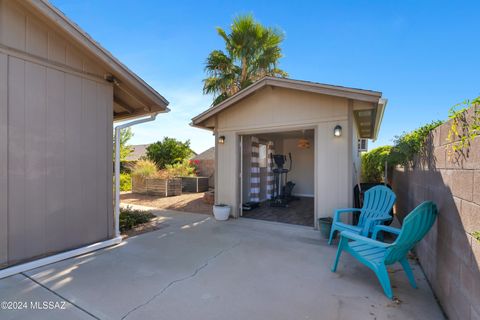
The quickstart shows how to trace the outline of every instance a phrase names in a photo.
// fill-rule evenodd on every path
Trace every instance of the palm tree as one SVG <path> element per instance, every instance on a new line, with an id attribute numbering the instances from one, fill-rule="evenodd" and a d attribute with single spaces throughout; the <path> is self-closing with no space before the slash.
<path id="1" fill-rule="evenodd" d="M 232 25 L 230 34 L 228 34 L 221 28 L 217 27 L 217 33 L 224 39 L 226 48 L 225 52 L 221 50 L 215 50 L 210 53 L 206 61 L 205 70 L 208 76 L 203 80 L 204 84 L 203 90 L 204 94 L 214 94 L 213 106 L 217 104 L 258 80 L 266 76 L 286 77 L 287 73 L 278 68 L 278 61 L 282 57 L 280 45 L 284 38 L 284 33 L 280 30 L 275 28 L 265 27 L 256 21 L 252 15 L 243 15 L 235 18 Z"/>

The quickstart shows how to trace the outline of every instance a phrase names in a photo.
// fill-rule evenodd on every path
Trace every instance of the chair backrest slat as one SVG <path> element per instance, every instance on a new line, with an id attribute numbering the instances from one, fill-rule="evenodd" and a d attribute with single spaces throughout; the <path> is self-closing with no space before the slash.
<path id="1" fill-rule="evenodd" d="M 434 223 L 438 212 L 436 205 L 430 201 L 426 201 L 418 206 L 404 219 L 401 231 L 393 244 L 387 251 L 385 258 L 385 263 L 389 264 L 393 263 L 406 256 L 406 255 L 428 232 Z"/>
<path id="2" fill-rule="evenodd" d="M 359 219 L 358 225 L 362 227 L 365 223 L 367 219 L 375 218 L 389 214 L 396 200 L 396 196 L 394 192 L 387 187 L 382 185 L 378 185 L 366 191 L 364 195 L 364 200 L 362 210 Z"/>

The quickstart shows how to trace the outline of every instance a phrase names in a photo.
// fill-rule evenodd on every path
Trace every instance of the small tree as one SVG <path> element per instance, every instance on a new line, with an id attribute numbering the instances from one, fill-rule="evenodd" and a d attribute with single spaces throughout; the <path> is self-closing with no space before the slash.
<path id="1" fill-rule="evenodd" d="M 166 137 L 161 141 L 159 141 L 148 146 L 146 150 L 146 154 L 147 158 L 154 162 L 159 170 L 165 169 L 166 165 L 173 165 L 181 162 L 186 159 L 192 155 L 192 151 L 190 148 L 190 140 L 183 142 L 173 138 Z"/>
<path id="2" fill-rule="evenodd" d="M 133 147 L 130 145 L 128 145 L 129 140 L 133 137 L 133 133 L 131 128 L 127 126 L 127 128 L 120 130 L 120 161 L 125 161 L 128 156 L 133 152 Z M 114 148 L 113 159 L 115 159 L 115 150 L 116 146 L 114 145 Z M 114 144 L 115 144 L 115 134 L 113 137 Z"/>

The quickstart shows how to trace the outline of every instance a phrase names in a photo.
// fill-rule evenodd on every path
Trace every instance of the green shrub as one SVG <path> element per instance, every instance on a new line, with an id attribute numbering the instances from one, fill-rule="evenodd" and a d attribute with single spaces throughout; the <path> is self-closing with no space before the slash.
<path id="1" fill-rule="evenodd" d="M 480 231 L 476 231 L 472 233 L 472 235 L 476 240 L 480 241 Z"/>
<path id="2" fill-rule="evenodd" d="M 132 209 L 132 207 L 128 206 L 124 208 L 120 208 L 120 218 L 119 216 L 120 224 L 120 229 L 122 232 L 127 231 L 141 224 L 149 222 L 149 221 L 156 216 L 150 212 L 146 211 L 136 210 Z"/>
<path id="3" fill-rule="evenodd" d="M 402 135 L 396 137 L 394 141 L 394 147 L 391 154 L 390 161 L 395 165 L 399 164 L 404 165 L 412 165 L 416 155 L 422 155 L 423 148 L 425 144 L 427 138 L 431 131 L 437 127 L 442 124 L 442 121 L 434 121 L 407 133 L 403 133 Z"/>
<path id="4" fill-rule="evenodd" d="M 385 161 L 389 162 L 391 152 L 393 147 L 391 146 L 383 146 L 371 150 L 371 151 L 362 154 L 361 160 L 362 172 L 362 182 L 382 182 L 384 174 L 385 168 Z"/>
<path id="5" fill-rule="evenodd" d="M 132 171 L 132 176 L 137 176 L 142 177 L 144 178 L 153 176 L 157 174 L 158 174 L 157 168 L 154 162 L 153 162 L 149 160 L 139 160 L 134 167 Z"/>
<path id="6" fill-rule="evenodd" d="M 182 162 L 170 165 L 166 165 L 165 171 L 167 172 L 168 176 L 174 177 L 189 176 L 196 176 L 196 168 L 192 161 L 186 159 L 182 161 Z"/>
<path id="7" fill-rule="evenodd" d="M 177 163 L 181 163 L 183 160 L 187 159 L 192 155 L 192 151 L 190 148 L 190 140 L 183 142 L 173 138 L 166 137 L 162 140 L 149 145 L 146 150 L 146 155 L 148 159 L 154 162 L 157 166 L 159 170 L 165 169 L 167 165 L 172 165 Z"/>
<path id="8" fill-rule="evenodd" d="M 393 146 L 384 146 L 373 149 L 370 151 L 362 154 L 362 182 L 383 182 L 385 169 L 385 162 L 387 162 L 387 171 L 397 165 L 413 165 L 416 155 L 422 156 L 426 140 L 431 131 L 443 123 L 440 121 L 434 121 L 414 130 L 396 137 Z"/>
<path id="9" fill-rule="evenodd" d="M 131 191 L 132 186 L 131 179 L 131 175 L 127 173 L 121 173 L 120 176 L 120 191 Z"/>

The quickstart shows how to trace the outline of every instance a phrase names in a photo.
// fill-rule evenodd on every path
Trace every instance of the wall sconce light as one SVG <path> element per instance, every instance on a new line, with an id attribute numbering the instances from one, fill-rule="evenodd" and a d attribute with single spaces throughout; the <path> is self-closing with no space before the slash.
<path id="1" fill-rule="evenodd" d="M 334 129 L 334 136 L 336 137 L 340 137 L 342 133 L 342 127 L 340 125 L 336 125 Z"/>
<path id="2" fill-rule="evenodd" d="M 219 136 L 218 141 L 219 144 L 224 144 L 225 142 L 225 136 Z"/>

